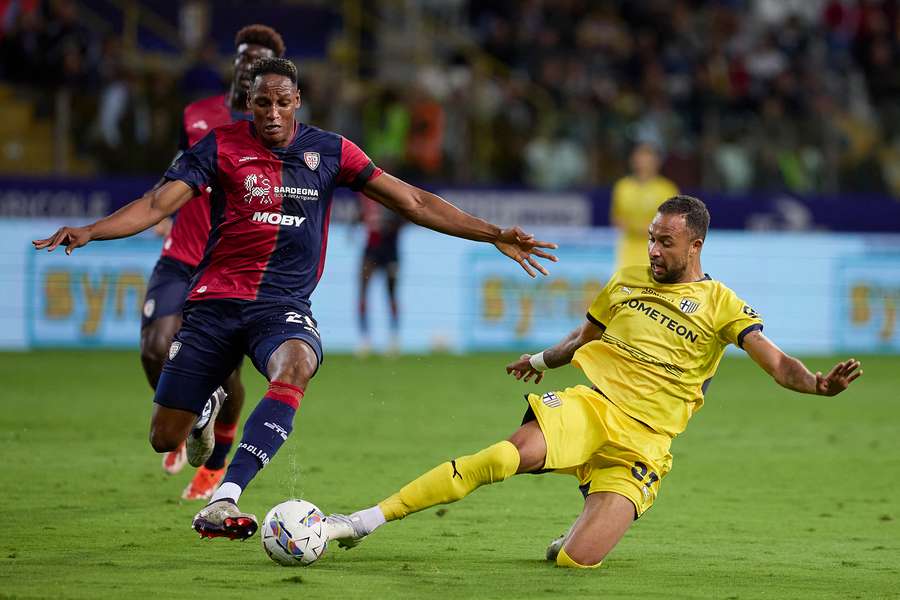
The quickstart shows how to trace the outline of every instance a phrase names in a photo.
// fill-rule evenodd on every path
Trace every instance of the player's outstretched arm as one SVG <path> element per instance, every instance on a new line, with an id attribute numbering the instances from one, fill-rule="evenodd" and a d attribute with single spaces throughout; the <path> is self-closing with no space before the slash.
<path id="1" fill-rule="evenodd" d="M 140 198 L 128 204 L 117 211 L 91 224 L 80 227 L 62 227 L 49 238 L 33 241 L 34 247 L 39 250 L 45 248 L 50 252 L 60 245 L 66 246 L 66 254 L 71 254 L 75 249 L 95 240 L 117 239 L 134 235 L 158 223 L 175 212 L 194 196 L 192 188 L 182 181 L 172 180 L 147 192 Z"/>
<path id="2" fill-rule="evenodd" d="M 801 361 L 786 354 L 759 331 L 754 331 L 745 336 L 743 343 L 744 350 L 781 386 L 798 392 L 828 396 L 833 396 L 842 392 L 856 379 L 863 374 L 860 361 L 852 359 L 837 363 L 825 376 L 821 372 L 811 373 Z"/>
<path id="3" fill-rule="evenodd" d="M 584 324 L 574 330 L 556 345 L 534 355 L 524 354 L 516 361 L 507 365 L 506 372 L 512 375 L 518 380 L 530 381 L 533 377 L 535 385 L 541 381 L 545 370 L 560 367 L 570 363 L 576 351 L 582 346 L 587 343 L 601 338 L 605 329 L 588 320 Z"/>
<path id="4" fill-rule="evenodd" d="M 502 229 L 486 221 L 464 212 L 436 195 L 411 185 L 385 172 L 366 183 L 362 190 L 366 195 L 417 224 L 453 236 L 473 240 L 493 243 L 498 250 L 519 264 L 532 278 L 536 275 L 535 271 L 548 275 L 547 271 L 536 258 L 541 258 L 554 262 L 558 259 L 541 248 L 555 249 L 557 244 L 535 240 L 533 236 L 518 228 Z"/>

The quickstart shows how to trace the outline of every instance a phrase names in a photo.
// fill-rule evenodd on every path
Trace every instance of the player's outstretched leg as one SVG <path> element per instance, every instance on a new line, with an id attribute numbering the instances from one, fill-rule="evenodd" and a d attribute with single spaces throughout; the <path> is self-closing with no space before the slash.
<path id="1" fill-rule="evenodd" d="M 287 439 L 293 428 L 293 419 L 304 393 L 304 389 L 315 372 L 318 364 L 317 355 L 307 343 L 296 339 L 290 339 L 280 345 L 268 361 L 268 373 L 270 384 L 266 393 L 245 424 L 242 438 L 234 457 L 226 472 L 223 482 L 213 494 L 210 503 L 194 517 L 193 527 L 202 537 L 223 536 L 233 539 L 244 539 L 253 535 L 258 527 L 255 516 L 239 512 L 237 504 L 244 489 L 262 468 L 267 465 Z"/>
<path id="2" fill-rule="evenodd" d="M 240 367 L 229 376 L 223 386 L 227 395 L 213 427 L 214 447 L 209 457 L 197 471 L 191 481 L 182 493 L 182 498 L 189 500 L 206 500 L 210 497 L 225 475 L 226 459 L 232 447 L 237 430 L 237 426 L 244 400 L 245 392 L 240 379 Z"/>
<path id="3" fill-rule="evenodd" d="M 533 421 L 522 426 L 508 440 L 497 443 L 473 455 L 465 456 L 441 464 L 409 483 L 394 494 L 373 507 L 348 515 L 329 515 L 325 522 L 329 541 L 336 540 L 343 547 L 354 547 L 360 540 L 386 522 L 401 519 L 408 515 L 436 505 L 454 502 L 463 498 L 483 485 L 505 480 L 516 473 L 532 472 L 543 467 L 546 451 L 546 443 L 537 422 Z"/>
<path id="4" fill-rule="evenodd" d="M 620 540 L 635 519 L 635 508 L 631 501 L 624 496 L 613 492 L 596 492 L 588 495 L 585 500 L 583 511 L 567 534 L 562 538 L 552 541 L 547 552 L 547 559 L 556 562 L 557 566 L 575 568 L 596 568 Z"/>

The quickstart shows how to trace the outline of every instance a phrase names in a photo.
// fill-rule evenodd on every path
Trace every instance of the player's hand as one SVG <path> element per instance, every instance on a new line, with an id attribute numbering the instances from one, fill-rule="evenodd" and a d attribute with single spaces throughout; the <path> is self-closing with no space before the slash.
<path id="1" fill-rule="evenodd" d="M 535 240 L 533 235 L 526 233 L 518 227 L 502 230 L 494 244 L 500 252 L 517 262 L 532 277 L 536 277 L 535 271 L 548 276 L 548 272 L 536 258 L 541 258 L 557 263 L 557 257 L 542 250 L 540 248 L 556 249 L 558 244 Z"/>
<path id="2" fill-rule="evenodd" d="M 513 375 L 518 380 L 530 381 L 533 376 L 536 385 L 543 379 L 543 373 L 534 369 L 529 362 L 531 354 L 523 354 L 520 359 L 506 366 L 506 372 Z"/>
<path id="3" fill-rule="evenodd" d="M 66 246 L 65 254 L 70 255 L 75 249 L 85 245 L 91 241 L 91 233 L 89 227 L 62 227 L 54 234 L 50 238 L 32 241 L 35 249 L 40 250 L 46 248 L 50 253 L 60 245 Z"/>
<path id="4" fill-rule="evenodd" d="M 861 364 L 858 360 L 852 358 L 834 366 L 828 374 L 823 376 L 821 372 L 816 372 L 816 393 L 825 396 L 835 396 L 843 391 L 856 379 L 864 373 L 860 368 Z"/>

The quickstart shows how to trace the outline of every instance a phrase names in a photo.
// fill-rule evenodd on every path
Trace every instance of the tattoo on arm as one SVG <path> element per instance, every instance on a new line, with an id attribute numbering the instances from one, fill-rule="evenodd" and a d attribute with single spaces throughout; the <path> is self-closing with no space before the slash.
<path id="1" fill-rule="evenodd" d="M 816 393 L 816 376 L 810 372 L 800 360 L 786 355 L 782 361 L 780 372 L 776 378 L 776 381 L 785 388 L 804 393 Z"/>
<path id="2" fill-rule="evenodd" d="M 544 361 L 549 368 L 555 368 L 563 366 L 570 363 L 575 353 L 581 346 L 594 339 L 598 339 L 603 330 L 588 321 L 587 323 L 574 330 L 561 341 L 552 347 L 545 350 L 543 355 Z"/>

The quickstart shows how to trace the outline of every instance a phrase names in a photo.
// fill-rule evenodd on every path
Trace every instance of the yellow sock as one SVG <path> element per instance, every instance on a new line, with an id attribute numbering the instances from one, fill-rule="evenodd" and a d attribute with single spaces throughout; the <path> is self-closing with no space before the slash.
<path id="1" fill-rule="evenodd" d="M 560 550 L 557 556 L 556 562 L 557 566 L 562 567 L 585 569 L 598 568 L 602 563 L 602 561 L 592 565 L 583 565 L 576 562 L 568 555 L 563 546 Z"/>
<path id="2" fill-rule="evenodd" d="M 461 457 L 449 462 L 442 463 L 405 486 L 398 492 L 378 504 L 387 521 L 400 519 L 412 513 L 437 505 L 457 501 L 483 485 L 505 480 L 516 472 L 519 465 L 519 456 L 517 448 L 510 442 L 504 441 L 493 445 L 473 455 Z"/>

